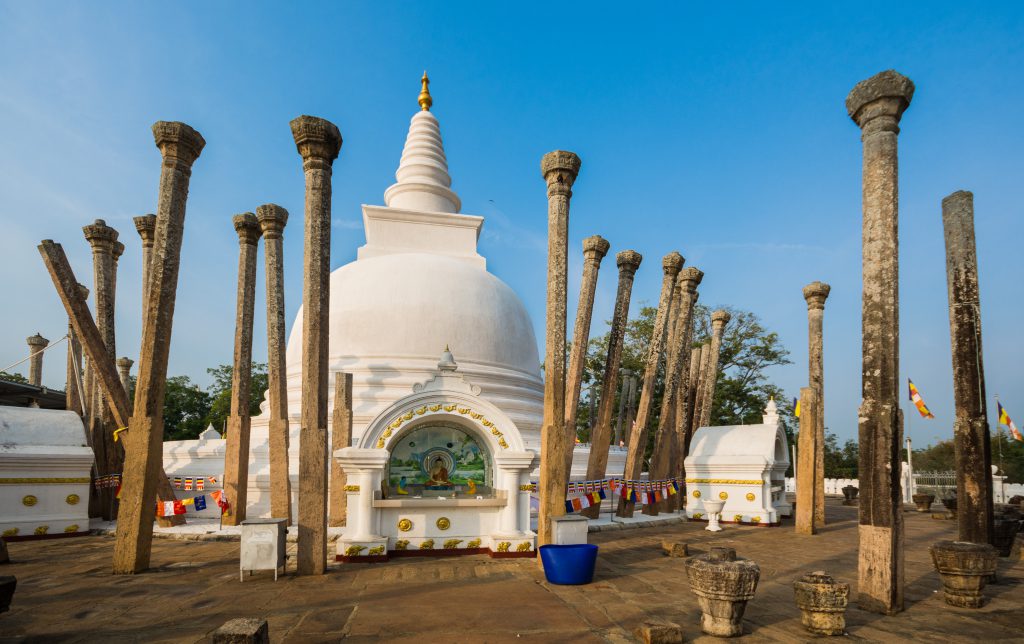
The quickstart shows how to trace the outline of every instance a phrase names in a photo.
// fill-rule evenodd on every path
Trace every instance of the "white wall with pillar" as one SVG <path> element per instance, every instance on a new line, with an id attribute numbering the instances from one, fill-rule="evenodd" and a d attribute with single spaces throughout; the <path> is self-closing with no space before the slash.
<path id="1" fill-rule="evenodd" d="M 530 475 L 537 463 L 537 453 L 526 448 L 521 433 L 507 414 L 480 396 L 480 388 L 456 373 L 458 366 L 446 349 L 433 377 L 412 387 L 412 392 L 394 402 L 372 420 L 356 445 L 334 451 L 334 457 L 346 473 L 348 523 L 337 543 L 337 559 L 344 561 L 364 561 L 370 558 L 410 555 L 490 553 L 494 556 L 535 556 L 535 533 L 530 530 L 529 511 Z"/>

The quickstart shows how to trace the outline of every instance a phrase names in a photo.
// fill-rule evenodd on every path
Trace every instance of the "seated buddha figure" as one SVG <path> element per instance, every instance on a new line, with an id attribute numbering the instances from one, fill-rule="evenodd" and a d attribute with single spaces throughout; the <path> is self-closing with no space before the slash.
<path id="1" fill-rule="evenodd" d="M 444 466 L 444 462 L 442 458 L 438 457 L 432 462 L 429 479 L 426 481 L 425 485 L 430 487 L 451 486 L 448 469 Z"/>

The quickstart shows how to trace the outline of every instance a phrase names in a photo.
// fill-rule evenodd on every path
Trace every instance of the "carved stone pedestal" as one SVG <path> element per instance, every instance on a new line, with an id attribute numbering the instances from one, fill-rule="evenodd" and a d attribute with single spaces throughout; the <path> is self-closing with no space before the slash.
<path id="1" fill-rule="evenodd" d="M 967 608 L 979 608 L 985 604 L 986 600 L 982 592 L 990 576 L 995 574 L 998 554 L 992 545 L 949 541 L 940 541 L 933 545 L 930 550 L 935 567 L 942 579 L 946 604 Z"/>
<path id="2" fill-rule="evenodd" d="M 754 596 L 760 573 L 758 565 L 752 561 L 736 557 L 735 549 L 726 547 L 712 547 L 709 553 L 691 558 L 686 563 L 687 575 L 691 589 L 697 597 L 702 611 L 701 626 L 705 633 L 721 637 L 734 637 L 742 634 L 742 618 L 747 602 Z"/>
<path id="3" fill-rule="evenodd" d="M 845 628 L 845 613 L 848 603 L 850 589 L 849 584 L 836 582 L 832 576 L 823 571 L 816 571 L 805 575 L 794 583 L 796 605 L 802 612 L 802 624 L 810 632 L 817 635 L 843 635 Z"/>
<path id="4" fill-rule="evenodd" d="M 850 506 L 857 504 L 857 497 L 859 490 L 858 486 L 846 485 L 842 490 L 844 497 L 843 505 Z"/>
<path id="5" fill-rule="evenodd" d="M 934 495 L 928 494 L 915 494 L 911 496 L 914 503 L 915 503 L 917 512 L 923 512 L 921 513 L 929 512 L 932 505 L 935 499 Z"/>

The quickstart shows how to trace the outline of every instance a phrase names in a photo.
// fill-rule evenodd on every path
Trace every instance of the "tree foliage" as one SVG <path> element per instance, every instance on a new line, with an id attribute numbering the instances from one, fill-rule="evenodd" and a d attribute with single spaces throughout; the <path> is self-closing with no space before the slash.
<path id="1" fill-rule="evenodd" d="M 26 384 L 29 382 L 27 378 L 21 374 L 14 372 L 0 371 L 0 380 L 5 380 L 11 382 L 21 383 Z"/>
<path id="2" fill-rule="evenodd" d="M 228 364 L 206 370 L 213 378 L 213 382 L 206 390 L 202 389 L 187 376 L 173 376 L 167 378 L 164 408 L 164 440 L 184 440 L 195 439 L 207 426 L 212 425 L 219 431 L 224 432 L 226 420 L 230 413 L 231 390 L 233 367 Z M 253 363 L 249 413 L 254 416 L 260 413 L 259 407 L 268 386 L 267 364 Z M 135 382 L 132 377 L 132 389 Z"/>
<path id="3" fill-rule="evenodd" d="M 1024 483 L 1024 443 L 1009 439 L 1005 430 L 998 430 L 991 438 L 992 464 L 998 468 L 1001 474 L 1007 476 L 1007 483 Z M 913 467 L 916 472 L 933 471 L 953 471 L 957 470 L 954 443 L 950 438 L 921 449 L 913 449 Z M 905 450 L 902 459 L 906 460 Z"/>

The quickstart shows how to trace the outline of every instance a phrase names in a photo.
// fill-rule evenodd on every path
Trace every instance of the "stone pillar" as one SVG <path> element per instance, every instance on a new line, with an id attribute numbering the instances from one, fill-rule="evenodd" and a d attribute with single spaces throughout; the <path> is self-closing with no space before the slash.
<path id="1" fill-rule="evenodd" d="M 291 503 L 291 485 L 289 475 L 289 421 L 286 372 L 286 332 L 283 263 L 283 231 L 288 219 L 288 211 L 275 203 L 258 206 L 256 213 L 264 240 L 265 258 L 268 358 L 269 442 L 271 517 L 285 518 L 292 524 Z"/>
<path id="2" fill-rule="evenodd" d="M 347 480 L 343 469 L 333 455 L 335 451 L 351 446 L 352 436 L 353 374 L 349 373 L 335 372 L 335 386 L 331 433 L 332 437 L 330 494 L 329 513 L 329 525 L 333 527 L 344 526 L 346 522 L 347 506 L 347 496 L 344 488 Z"/>
<path id="3" fill-rule="evenodd" d="M 93 224 L 83 227 L 84 236 L 92 248 L 94 284 L 93 293 L 95 306 L 94 315 L 97 327 L 103 339 L 108 357 L 112 361 L 116 360 L 114 304 L 116 271 L 114 257 L 117 250 L 118 231 L 106 225 L 105 220 L 97 219 Z M 118 428 L 108 407 L 103 401 L 106 393 L 95 378 L 90 392 L 87 388 L 91 410 L 89 426 L 99 476 L 122 473 L 121 448 L 113 442 L 113 432 Z M 116 518 L 115 488 L 104 488 L 98 491 L 93 486 L 90 496 L 90 514 L 108 521 Z"/>
<path id="4" fill-rule="evenodd" d="M 186 202 L 192 166 L 206 144 L 203 137 L 188 125 L 178 122 L 156 122 L 153 127 L 154 140 L 163 157 L 157 209 L 157 227 L 152 259 L 149 296 L 146 302 L 133 414 L 130 419 L 127 439 L 131 446 L 124 466 L 120 512 L 116 530 L 113 564 L 114 574 L 133 574 L 148 568 L 150 560 L 153 518 L 158 480 L 162 475 L 163 405 Z"/>
<path id="5" fill-rule="evenodd" d="M 116 303 L 116 292 L 117 272 L 119 260 L 125 249 L 125 245 L 119 241 L 115 241 L 113 248 L 112 256 L 113 262 L 111 280 L 111 301 Z"/>
<path id="6" fill-rule="evenodd" d="M 711 314 L 712 336 L 709 349 L 710 353 L 706 375 L 701 394 L 703 399 L 700 407 L 701 411 L 700 426 L 710 426 L 711 416 L 719 366 L 721 346 L 725 327 L 731 318 L 730 314 L 723 310 L 716 310 Z"/>
<path id="7" fill-rule="evenodd" d="M 902 440 L 902 413 L 899 406 L 898 235 L 897 135 L 900 117 L 912 99 L 915 85 L 907 78 L 891 70 L 883 72 L 857 84 L 846 99 L 847 112 L 862 130 L 863 158 L 863 191 L 862 402 L 859 412 L 860 463 L 858 603 L 862 609 L 885 614 L 903 611 L 904 561 L 899 456 Z"/>
<path id="8" fill-rule="evenodd" d="M 134 363 L 134 361 L 127 357 L 122 357 L 117 359 L 116 364 L 117 365 L 121 383 L 124 390 L 129 397 L 131 392 L 130 371 Z"/>
<path id="9" fill-rule="evenodd" d="M 629 435 L 624 477 L 630 480 L 638 479 L 642 471 L 643 459 L 647 441 L 647 426 L 653 399 L 654 387 L 658 369 L 665 346 L 666 335 L 673 335 L 668 329 L 671 318 L 676 317 L 672 312 L 679 307 L 679 298 L 674 296 L 677 289 L 677 279 L 685 260 L 678 252 L 673 251 L 663 257 L 663 280 L 651 338 L 646 359 L 637 414 Z M 631 517 L 634 509 L 634 504 L 620 498 L 617 513 L 621 517 Z"/>
<path id="10" fill-rule="evenodd" d="M 541 432 L 541 453 L 537 546 L 552 543 L 551 519 L 565 514 L 565 499 L 569 472 L 565 455 L 572 444 L 567 445 L 566 415 L 565 356 L 567 313 L 567 245 L 569 209 L 573 186 L 581 165 L 580 158 L 572 152 L 557 150 L 544 155 L 541 161 L 541 171 L 547 186 L 548 206 L 548 263 L 547 267 L 544 408 Z"/>
<path id="11" fill-rule="evenodd" d="M 84 418 L 85 414 L 83 383 L 83 353 L 80 339 L 75 331 L 73 323 L 69 315 L 68 324 L 68 331 L 66 393 L 66 409 L 74 411 Z M 89 289 L 83 285 L 79 284 L 80 296 L 83 301 L 88 299 Z"/>
<path id="12" fill-rule="evenodd" d="M 690 377 L 695 305 L 700 295 L 695 291 L 703 279 L 703 272 L 693 266 L 681 271 L 678 281 L 682 286 L 682 291 L 686 294 L 683 303 L 685 310 L 680 313 L 682 323 L 679 331 L 682 335 L 676 340 L 679 344 L 679 355 L 677 364 L 678 382 L 673 411 L 669 416 L 673 420 L 672 431 L 666 436 L 671 448 L 669 466 L 666 477 L 683 479 L 683 464 L 689 444 L 689 428 L 687 412 L 690 408 L 689 390 L 693 387 Z M 685 499 L 685 491 L 671 498 L 664 505 L 665 510 L 682 509 Z"/>
<path id="13" fill-rule="evenodd" d="M 302 160 L 305 177 L 305 210 L 303 316 L 302 341 L 302 390 L 300 442 L 297 572 L 304 575 L 324 573 L 326 568 L 327 490 L 327 442 L 328 370 L 331 185 L 333 161 L 338 157 L 342 144 L 342 138 L 337 126 L 323 119 L 309 116 L 300 116 L 289 123 Z"/>
<path id="14" fill-rule="evenodd" d="M 687 499 L 685 481 L 686 475 L 684 463 L 696 428 L 694 424 L 694 416 L 696 401 L 696 393 L 699 387 L 699 377 L 701 365 L 702 347 L 691 348 L 693 326 L 691 321 L 690 341 L 686 345 L 689 350 L 688 369 L 688 375 L 685 389 L 681 390 L 679 397 L 680 401 L 677 407 L 677 434 L 681 435 L 678 458 L 676 465 L 676 476 L 682 480 L 680 492 L 676 500 L 676 505 L 679 510 L 684 510 Z"/>
<path id="15" fill-rule="evenodd" d="M 627 415 L 628 399 L 630 388 L 630 384 L 634 372 L 627 368 L 621 368 L 621 382 L 619 398 L 619 405 L 614 433 L 613 444 L 617 446 L 626 438 L 623 432 L 623 424 Z"/>
<path id="16" fill-rule="evenodd" d="M 610 248 L 609 242 L 597 234 L 583 240 L 584 268 L 566 380 L 565 424 L 567 433 L 566 472 L 570 472 L 574 450 L 576 435 L 577 415 L 588 346 L 598 274 L 601 262 Z"/>
<path id="17" fill-rule="evenodd" d="M 250 428 L 252 334 L 254 310 L 256 268 L 260 227 L 254 213 L 244 213 L 234 216 L 232 222 L 238 235 L 240 251 L 239 258 L 236 309 L 236 320 L 230 413 L 227 423 L 223 488 L 229 507 L 222 519 L 224 525 L 239 525 L 246 517 Z"/>
<path id="18" fill-rule="evenodd" d="M 817 428 L 819 412 L 817 392 L 814 387 L 801 388 L 798 446 L 798 462 L 796 482 L 795 530 L 799 534 L 814 535 L 820 525 L 816 516 L 817 497 L 824 492 L 817 487 L 817 456 L 819 436 Z"/>
<path id="19" fill-rule="evenodd" d="M 709 364 L 711 356 L 710 345 L 710 340 L 701 345 L 697 379 L 695 387 L 692 393 L 694 399 L 693 406 L 693 416 L 691 424 L 691 433 L 702 426 L 701 421 L 703 414 L 703 409 L 704 399 L 703 392 L 706 386 L 706 381 L 709 369 Z"/>
<path id="20" fill-rule="evenodd" d="M 985 389 L 974 220 L 973 193 L 965 191 L 957 191 L 942 200 L 942 213 L 945 242 L 953 372 L 953 387 L 955 404 L 954 441 L 957 469 L 958 541 L 992 545 L 994 532 L 990 442 Z"/>
<path id="21" fill-rule="evenodd" d="M 49 345 L 49 341 L 38 333 L 26 339 L 28 345 L 30 358 L 29 363 L 29 384 L 36 386 L 41 386 L 41 382 L 43 361 L 43 350 Z"/>
<path id="22" fill-rule="evenodd" d="M 632 287 L 635 274 L 642 260 L 641 254 L 632 250 L 626 250 L 617 254 L 616 260 L 619 271 L 619 277 L 616 297 L 602 382 L 602 391 L 599 403 L 598 416 L 591 433 L 591 441 L 586 480 L 600 479 L 605 476 L 612 433 L 612 412 L 614 404 L 616 386 L 620 367 L 622 348 L 627 321 Z M 581 511 L 581 515 L 596 519 L 600 511 L 600 505 L 595 505 Z"/>
<path id="23" fill-rule="evenodd" d="M 140 237 L 142 242 L 142 292 L 143 302 L 148 301 L 148 286 L 150 278 L 150 265 L 155 238 L 156 222 L 156 217 L 153 213 L 142 216 L 134 217 L 133 222 Z"/>
<path id="24" fill-rule="evenodd" d="M 815 494 L 814 522 L 817 527 L 825 526 L 824 483 L 824 445 L 825 441 L 824 426 L 823 350 L 823 314 L 825 302 L 830 292 L 830 285 L 816 280 L 803 288 L 803 295 L 808 306 L 809 344 L 809 385 L 815 389 L 818 410 L 816 416 L 818 423 L 815 444 L 816 453 L 815 462 L 815 471 L 816 475 L 814 480 Z"/>
<path id="25" fill-rule="evenodd" d="M 638 378 L 635 372 L 629 378 L 629 386 L 626 407 L 625 427 L 627 428 L 627 432 L 632 432 L 632 428 L 636 418 L 638 386 Z"/>

